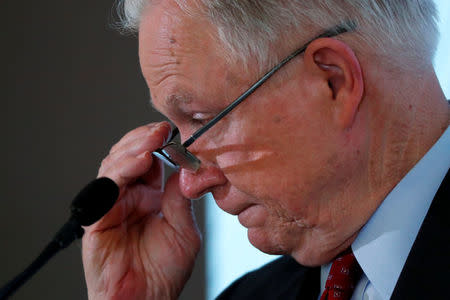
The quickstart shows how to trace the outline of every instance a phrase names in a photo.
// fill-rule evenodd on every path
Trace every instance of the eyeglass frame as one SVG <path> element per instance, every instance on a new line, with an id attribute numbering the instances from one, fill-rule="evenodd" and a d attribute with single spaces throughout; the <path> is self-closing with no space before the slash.
<path id="1" fill-rule="evenodd" d="M 177 127 L 173 128 L 169 141 L 162 147 L 154 151 L 153 154 L 159 158 L 169 166 L 177 170 L 180 168 L 185 168 L 190 170 L 196 172 L 200 166 L 201 162 L 195 155 L 189 152 L 187 148 L 219 121 L 232 111 L 232 110 L 246 99 L 275 73 L 282 67 L 294 58 L 305 51 L 312 42 L 320 38 L 328 38 L 340 35 L 341 34 L 354 31 L 357 26 L 356 21 L 349 20 L 325 31 L 321 34 L 310 40 L 308 42 L 288 56 L 270 70 L 258 80 L 248 89 L 237 98 L 222 111 L 195 132 L 184 142 L 181 144 L 173 139 L 180 133 Z M 180 166 L 180 164 L 174 161 L 165 148 L 172 147 L 172 149 L 185 158 L 191 166 Z"/>

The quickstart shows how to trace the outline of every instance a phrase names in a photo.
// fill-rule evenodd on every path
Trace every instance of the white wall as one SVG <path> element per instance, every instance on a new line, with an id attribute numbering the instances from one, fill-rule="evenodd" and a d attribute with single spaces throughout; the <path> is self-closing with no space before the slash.
<path id="1" fill-rule="evenodd" d="M 440 23 L 441 39 L 439 44 L 437 53 L 435 59 L 435 64 L 436 72 L 439 78 L 445 94 L 449 100 L 450 96 L 450 1 L 446 0 L 436 0 L 439 9 L 440 15 Z"/>

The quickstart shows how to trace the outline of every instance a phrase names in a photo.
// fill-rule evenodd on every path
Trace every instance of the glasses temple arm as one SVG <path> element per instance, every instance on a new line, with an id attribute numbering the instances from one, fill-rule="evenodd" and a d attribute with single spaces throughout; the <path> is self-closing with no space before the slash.
<path id="1" fill-rule="evenodd" d="M 239 104 L 249 96 L 266 81 L 276 72 L 283 66 L 295 57 L 305 51 L 309 44 L 315 40 L 321 38 L 331 37 L 355 30 L 357 24 L 353 21 L 350 20 L 324 32 L 318 36 L 308 42 L 303 46 L 287 57 L 277 65 L 269 71 L 246 91 L 241 95 L 221 112 L 201 128 L 195 132 L 192 136 L 183 143 L 183 147 L 188 147 L 197 139 L 224 117 L 231 111 Z"/>

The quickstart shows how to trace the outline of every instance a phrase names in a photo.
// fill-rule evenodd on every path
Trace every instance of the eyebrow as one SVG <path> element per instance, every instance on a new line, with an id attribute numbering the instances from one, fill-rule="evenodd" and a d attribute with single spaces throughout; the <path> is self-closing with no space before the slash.
<path id="1" fill-rule="evenodd" d="M 185 112 L 185 111 L 182 107 L 191 103 L 192 103 L 194 98 L 192 94 L 187 92 L 181 91 L 177 91 L 176 93 L 172 93 L 167 96 L 164 100 L 162 104 L 162 108 L 167 111 L 170 111 Z M 154 109 L 163 114 L 165 114 L 161 110 L 157 108 L 152 100 L 151 95 L 149 101 L 153 109 Z"/>

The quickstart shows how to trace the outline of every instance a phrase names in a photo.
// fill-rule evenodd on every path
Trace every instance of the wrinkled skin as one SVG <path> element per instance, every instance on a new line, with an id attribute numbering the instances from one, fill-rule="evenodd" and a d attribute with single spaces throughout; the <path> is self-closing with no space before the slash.
<path id="1" fill-rule="evenodd" d="M 161 163 L 152 157 L 150 152 L 162 145 L 170 130 L 168 123 L 145 125 L 130 132 L 112 148 L 110 153 L 101 166 L 98 176 L 111 178 L 119 185 L 121 193 L 118 202 L 106 216 L 94 225 L 87 227 L 83 240 L 83 260 L 90 299 L 175 299 L 189 277 L 200 245 L 200 236 L 192 213 L 190 201 L 181 195 L 178 184 L 178 173 L 171 176 L 163 188 L 163 175 Z"/>
<path id="2" fill-rule="evenodd" d="M 448 126 L 450 113 L 433 71 L 421 72 L 421 78 L 412 77 L 406 72 L 393 75 L 385 72 L 375 57 L 359 53 L 357 58 L 351 47 L 337 39 L 326 38 L 313 41 L 302 56 L 293 60 L 283 68 L 283 76 L 277 74 L 189 148 L 203 163 L 197 174 L 184 170 L 170 178 L 163 189 L 161 165 L 149 154 L 162 145 L 170 130 L 166 123 L 149 125 L 133 130 L 114 146 L 100 168 L 99 175 L 112 178 L 121 188 L 121 196 L 113 210 L 97 223 L 87 228 L 83 243 L 83 259 L 90 299 L 173 299 L 178 296 L 191 272 L 200 246 L 200 239 L 193 217 L 189 200 L 211 191 L 220 209 L 238 217 L 241 224 L 247 228 L 250 242 L 264 252 L 290 255 L 300 263 L 311 266 L 327 263 L 349 246 L 389 191 L 424 154 Z M 211 24 L 202 19 L 188 18 L 171 0 L 157 1 L 144 12 L 139 35 L 139 52 L 143 74 L 150 89 L 154 107 L 165 115 L 179 128 L 183 140 L 223 109 L 260 75 L 254 70 L 245 71 L 238 65 L 230 65 L 224 58 L 224 50 L 218 44 Z M 295 49 L 284 49 L 281 42 L 278 50 L 283 57 Z M 421 91 L 397 88 L 425 84 Z M 365 81 L 378 84 L 365 85 Z"/>
<path id="3" fill-rule="evenodd" d="M 292 254 L 299 262 L 315 265 L 328 261 L 349 245 L 363 222 L 362 218 L 348 222 L 345 218 L 361 208 L 344 197 L 341 202 L 332 202 L 343 184 L 350 188 L 354 187 L 346 182 L 351 172 L 356 173 L 359 159 L 356 155 L 358 144 L 350 140 L 349 134 L 335 123 L 339 101 L 333 102 L 326 78 L 317 75 L 317 68 L 297 60 L 288 66 L 286 80 L 277 75 L 196 142 L 189 149 L 202 160 L 202 166 L 196 174 L 182 170 L 170 180 L 162 193 L 160 166 L 147 154 L 162 145 L 169 130 L 166 126 L 150 133 L 142 133 L 143 129 L 136 129 L 122 139 L 103 162 L 98 176 L 108 176 L 118 183 L 122 191 L 119 203 L 103 220 L 89 228 L 83 242 L 83 254 L 88 291 L 91 299 L 129 298 L 156 299 L 172 299 L 177 297 L 191 272 L 199 245 L 199 239 L 187 204 L 176 210 L 175 205 L 200 196 L 211 191 L 220 208 L 238 217 L 241 224 L 248 228 L 249 241 L 256 247 L 267 253 Z M 183 140 L 220 111 L 249 86 L 257 75 L 242 71 L 239 66 L 230 66 L 222 57 L 223 50 L 212 37 L 212 26 L 203 20 L 192 20 L 183 15 L 171 1 L 163 1 L 145 12 L 139 35 L 139 52 L 143 74 L 151 91 L 153 105 L 179 128 Z M 355 162 L 343 168 L 344 161 Z"/>

